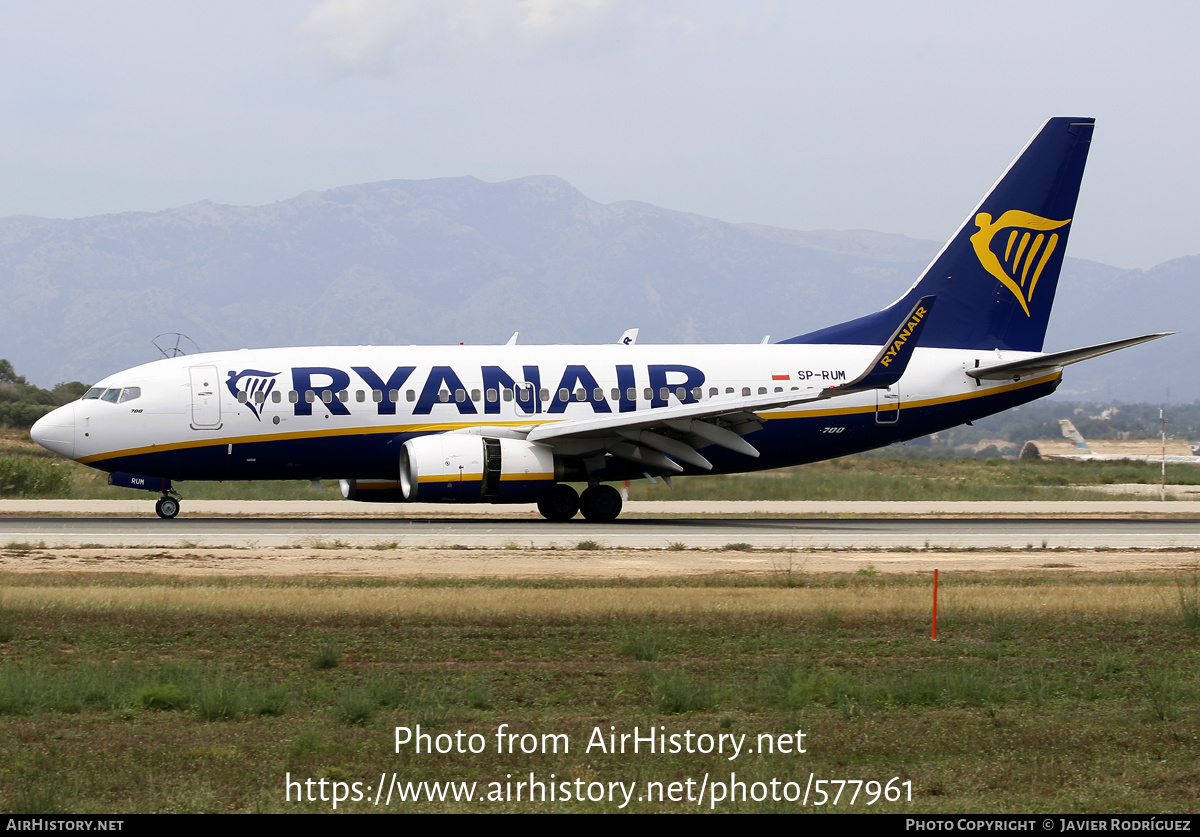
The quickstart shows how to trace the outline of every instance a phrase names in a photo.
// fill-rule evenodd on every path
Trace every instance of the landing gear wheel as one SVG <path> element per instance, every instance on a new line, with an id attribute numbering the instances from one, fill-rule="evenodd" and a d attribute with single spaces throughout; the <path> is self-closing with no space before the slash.
<path id="1" fill-rule="evenodd" d="M 585 489 L 580 499 L 580 507 L 585 518 L 592 522 L 611 522 L 619 516 L 622 508 L 622 496 L 615 488 L 607 484 Z"/>
<path id="2" fill-rule="evenodd" d="M 172 519 L 176 517 L 180 510 L 180 505 L 179 501 L 172 497 L 164 496 L 157 501 L 155 507 L 156 514 L 161 518 L 166 519 Z"/>
<path id="3" fill-rule="evenodd" d="M 574 517 L 580 508 L 580 499 L 578 493 L 568 485 L 557 484 L 551 495 L 537 502 L 539 512 L 547 519 L 556 522 L 568 521 Z"/>

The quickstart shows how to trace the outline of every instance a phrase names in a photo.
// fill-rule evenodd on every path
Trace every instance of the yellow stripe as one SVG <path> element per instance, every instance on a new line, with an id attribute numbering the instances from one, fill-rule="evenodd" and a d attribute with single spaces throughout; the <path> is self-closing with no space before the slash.
<path id="1" fill-rule="evenodd" d="M 534 421 L 490 422 L 466 422 L 343 428 L 231 437 L 208 437 L 181 442 L 153 445 L 91 455 L 77 459 L 79 463 L 87 464 L 111 458 L 211 446 L 363 435 L 410 433 L 429 433 L 484 426 L 507 427 L 522 427 L 546 422 Z"/>
<path id="2" fill-rule="evenodd" d="M 234 437 L 211 437 L 175 443 L 148 446 L 92 455 L 75 460 L 85 465 L 113 458 L 194 448 L 222 445 L 363 435 L 398 433 L 431 433 L 484 426 L 515 427 L 556 423 L 564 419 L 549 420 L 498 422 L 465 422 L 415 425 L 394 425 L 379 427 L 360 427 Z M 1061 371 L 1020 382 L 973 392 L 911 402 L 899 405 L 899 409 L 911 409 L 980 398 L 1028 387 L 1061 377 Z M 876 405 L 863 406 L 813 411 L 778 412 L 759 415 L 764 420 L 772 420 L 805 417 L 811 418 L 876 412 Z M 637 417 L 638 413 L 629 413 L 630 418 Z"/>
<path id="3" fill-rule="evenodd" d="M 554 479 L 553 473 L 531 473 L 529 474 L 502 474 L 499 480 L 504 481 L 550 480 Z M 418 476 L 418 483 L 437 482 L 453 482 L 460 479 L 459 474 L 449 473 L 451 474 L 440 475 Z M 482 481 L 483 475 L 478 473 L 465 473 L 460 476 L 462 481 Z"/>
<path id="4" fill-rule="evenodd" d="M 936 398 L 926 399 L 897 405 L 897 409 L 909 409 L 925 407 L 979 398 L 1016 390 L 1047 382 L 1061 377 L 1061 371 L 1043 375 L 1029 380 L 992 388 L 979 392 L 970 392 Z M 761 415 L 762 420 L 772 420 L 805 417 L 819 417 L 856 414 L 875 412 L 877 408 L 874 404 L 862 407 L 834 409 L 819 411 L 802 411 Z M 890 404 L 888 412 L 892 409 Z"/>
<path id="5" fill-rule="evenodd" d="M 482 480 L 482 474 L 478 473 L 465 473 L 461 474 L 451 474 L 424 476 L 418 476 L 418 484 L 440 482 L 453 482 L 458 481 L 465 482 Z"/>

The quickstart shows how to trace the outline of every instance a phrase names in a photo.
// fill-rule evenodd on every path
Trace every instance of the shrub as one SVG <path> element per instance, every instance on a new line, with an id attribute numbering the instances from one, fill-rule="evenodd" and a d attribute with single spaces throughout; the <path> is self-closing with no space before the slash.
<path id="1" fill-rule="evenodd" d="M 318 669 L 332 669 L 338 667 L 340 660 L 340 650 L 334 645 L 330 644 L 326 644 L 319 647 L 316 651 L 312 659 L 312 667 Z"/>
<path id="2" fill-rule="evenodd" d="M 622 638 L 619 648 L 620 653 L 639 661 L 654 661 L 661 657 L 665 649 L 665 642 L 661 634 L 648 630 L 639 628 L 627 630 Z"/>
<path id="3" fill-rule="evenodd" d="M 242 701 L 235 684 L 223 678 L 218 678 L 204 683 L 201 687 L 195 705 L 196 712 L 203 720 L 212 721 L 229 720 L 238 716 L 242 710 Z"/>
<path id="4" fill-rule="evenodd" d="M 682 714 L 710 709 L 714 702 L 714 691 L 711 685 L 685 671 L 666 672 L 656 667 L 647 666 L 642 669 L 641 676 L 650 683 L 651 693 L 660 711 L 669 714 Z"/>
<path id="5" fill-rule="evenodd" d="M 59 463 L 38 457 L 22 456 L 0 457 L 0 496 L 11 497 L 38 497 L 68 495 L 71 489 L 72 481 L 69 472 Z"/>
<path id="6" fill-rule="evenodd" d="M 188 702 L 188 697 L 179 687 L 172 683 L 163 684 L 144 687 L 135 695 L 135 703 L 145 709 L 160 711 L 169 711 L 184 708 Z"/>

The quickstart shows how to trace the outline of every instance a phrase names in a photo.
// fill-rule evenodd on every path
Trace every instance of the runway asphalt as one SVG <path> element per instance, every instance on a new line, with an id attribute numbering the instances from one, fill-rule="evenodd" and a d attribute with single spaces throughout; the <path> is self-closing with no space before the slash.
<path id="1" fill-rule="evenodd" d="M 0 545 L 182 547 L 400 546 L 405 547 L 572 548 L 589 541 L 604 547 L 663 548 L 672 544 L 716 549 L 742 543 L 757 548 L 906 549 L 935 548 L 970 549 L 1078 548 L 1097 549 L 1200 549 L 1200 502 L 994 503 L 629 503 L 626 516 L 610 524 L 595 524 L 579 519 L 565 523 L 547 523 L 529 507 L 467 506 L 368 505 L 328 501 L 185 503 L 182 516 L 170 521 L 154 518 L 151 503 L 132 501 L 6 501 L 1 503 Z M 1150 518 L 1145 515 L 1165 512 L 1174 517 Z"/>

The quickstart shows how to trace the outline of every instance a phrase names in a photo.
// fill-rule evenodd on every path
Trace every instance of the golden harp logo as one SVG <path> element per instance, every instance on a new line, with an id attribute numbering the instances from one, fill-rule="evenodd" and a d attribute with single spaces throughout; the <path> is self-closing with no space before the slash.
<path id="1" fill-rule="evenodd" d="M 1045 234 L 1070 224 L 1071 219 L 1055 221 L 1019 210 L 1007 210 L 993 223 L 990 213 L 978 213 L 974 220 L 979 230 L 969 238 L 982 266 L 1014 294 L 1028 317 L 1030 316 L 1029 305 L 1042 272 L 1056 248 L 1059 240 L 1058 233 Z M 998 245 L 1003 241 L 1003 258 L 993 247 L 994 242 Z M 999 235 L 1003 230 L 1010 230 L 1007 236 Z"/>

